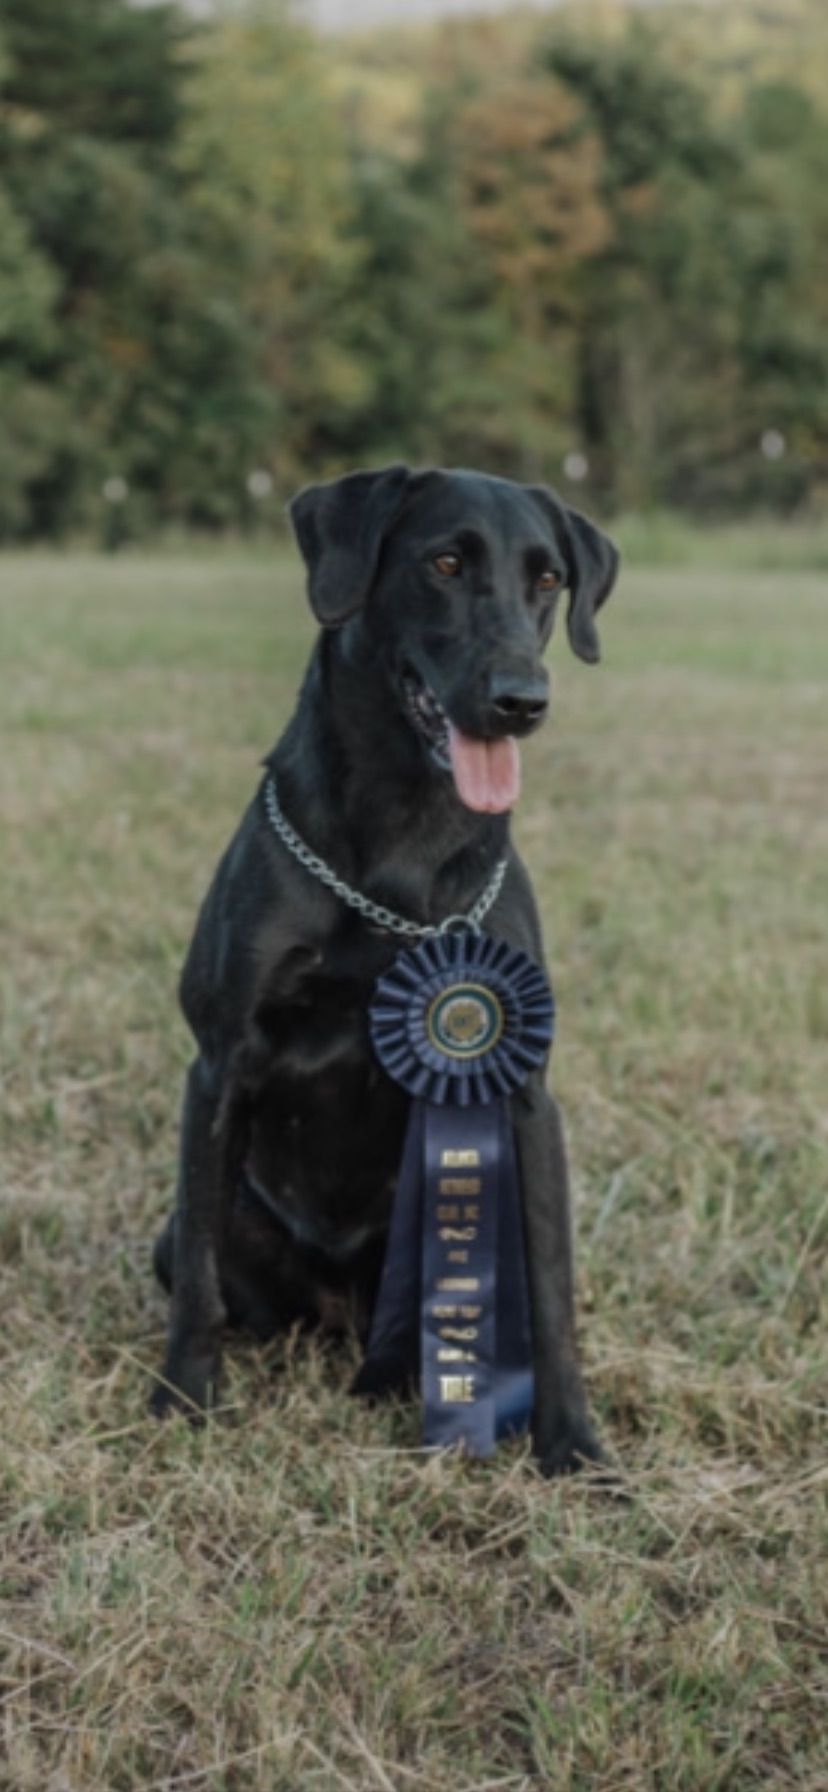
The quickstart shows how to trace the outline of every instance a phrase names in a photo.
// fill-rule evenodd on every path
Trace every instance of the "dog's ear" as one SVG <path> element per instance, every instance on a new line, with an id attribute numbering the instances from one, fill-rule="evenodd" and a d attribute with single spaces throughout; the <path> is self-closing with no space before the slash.
<path id="1" fill-rule="evenodd" d="M 320 624 L 336 628 L 359 610 L 367 597 L 377 569 L 382 544 L 401 507 L 413 475 L 404 464 L 394 464 L 378 471 L 359 471 L 322 484 L 308 486 L 299 492 L 289 506 L 291 521 L 308 570 L 308 588 L 311 605 Z"/>
<path id="2" fill-rule="evenodd" d="M 568 506 L 565 513 L 568 527 L 570 554 L 570 599 L 567 617 L 567 627 L 571 646 L 576 655 L 593 664 L 600 659 L 600 643 L 594 623 L 595 612 L 603 605 L 615 584 L 620 564 L 620 555 L 613 542 L 587 518 Z"/>
<path id="3" fill-rule="evenodd" d="M 611 540 L 585 516 L 561 503 L 547 487 L 532 487 L 533 494 L 540 499 L 551 514 L 562 539 L 569 565 L 567 629 L 572 650 L 583 660 L 593 664 L 600 659 L 600 643 L 594 623 L 595 613 L 607 599 L 617 578 L 620 562 L 619 552 Z"/>

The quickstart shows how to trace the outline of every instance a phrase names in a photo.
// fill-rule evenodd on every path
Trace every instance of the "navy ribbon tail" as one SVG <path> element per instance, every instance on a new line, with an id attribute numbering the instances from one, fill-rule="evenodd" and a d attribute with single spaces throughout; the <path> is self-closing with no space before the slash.
<path id="1" fill-rule="evenodd" d="M 518 1169 L 508 1105 L 502 1100 L 456 1108 L 415 1100 L 412 1104 L 384 1266 L 367 1353 L 353 1387 L 356 1393 L 384 1392 L 419 1372 L 424 1406 L 423 1442 L 432 1447 L 462 1443 L 471 1455 L 489 1456 L 496 1440 L 526 1428 L 533 1402 L 530 1324 Z"/>
<path id="2" fill-rule="evenodd" d="M 425 1189 L 423 1239 L 422 1385 L 424 1443 L 433 1447 L 462 1443 L 471 1455 L 491 1455 L 495 1440 L 495 1405 L 498 1160 L 499 1134 L 496 1109 L 492 1106 L 428 1107 L 425 1134 Z"/>

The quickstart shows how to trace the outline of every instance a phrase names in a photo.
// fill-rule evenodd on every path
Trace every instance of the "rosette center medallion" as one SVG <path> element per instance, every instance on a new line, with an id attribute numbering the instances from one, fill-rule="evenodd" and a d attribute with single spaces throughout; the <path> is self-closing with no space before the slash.
<path id="1" fill-rule="evenodd" d="M 492 991 L 478 984 L 462 983 L 448 988 L 432 1001 L 426 1014 L 426 1027 L 431 1044 L 451 1057 L 466 1058 L 480 1056 L 492 1048 L 500 1037 L 504 1026 L 503 1006 Z"/>

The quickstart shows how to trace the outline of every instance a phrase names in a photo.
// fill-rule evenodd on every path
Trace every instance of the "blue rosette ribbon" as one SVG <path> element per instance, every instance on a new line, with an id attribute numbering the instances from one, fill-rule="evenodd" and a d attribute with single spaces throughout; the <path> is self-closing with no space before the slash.
<path id="1" fill-rule="evenodd" d="M 553 1035 L 554 1005 L 547 979 L 531 958 L 501 939 L 468 930 L 438 934 L 403 952 L 377 984 L 369 1018 L 374 1050 L 382 1067 L 412 1098 L 381 1281 L 365 1358 L 353 1387 L 359 1393 L 381 1392 L 419 1375 L 423 1404 L 423 1442 L 430 1446 L 462 1443 L 469 1455 L 488 1456 L 498 1439 L 526 1428 L 533 1405 L 531 1337 L 519 1171 L 508 1099 L 545 1060 Z"/>

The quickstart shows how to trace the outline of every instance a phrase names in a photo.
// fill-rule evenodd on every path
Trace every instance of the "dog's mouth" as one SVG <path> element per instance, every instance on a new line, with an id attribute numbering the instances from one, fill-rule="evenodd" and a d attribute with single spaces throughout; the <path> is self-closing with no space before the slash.
<path id="1" fill-rule="evenodd" d="M 433 693 L 415 671 L 409 669 L 404 673 L 402 683 L 406 713 L 413 727 L 423 741 L 433 761 L 440 769 L 452 775 L 457 795 L 466 806 L 480 812 L 501 813 L 514 807 L 520 792 L 520 755 L 517 741 L 511 736 L 488 739 L 469 737 L 456 728 Z"/>
<path id="2" fill-rule="evenodd" d="M 450 726 L 447 714 L 431 691 L 413 670 L 407 670 L 403 677 L 403 690 L 407 714 L 416 731 L 422 738 L 435 762 L 444 770 L 451 770 L 450 745 Z"/>

